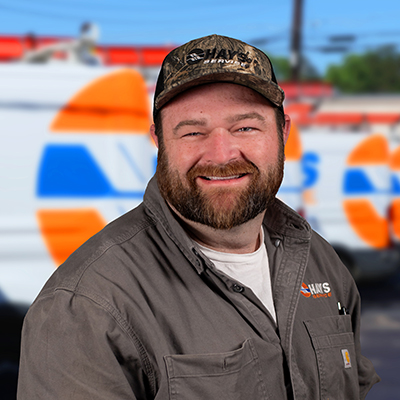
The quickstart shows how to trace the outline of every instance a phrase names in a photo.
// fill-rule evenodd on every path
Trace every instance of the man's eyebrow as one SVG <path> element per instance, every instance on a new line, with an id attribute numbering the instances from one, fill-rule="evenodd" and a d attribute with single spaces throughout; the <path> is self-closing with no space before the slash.
<path id="1" fill-rule="evenodd" d="M 255 119 L 265 122 L 266 119 L 260 114 L 256 112 L 252 112 L 250 113 L 240 114 L 229 117 L 227 120 L 232 123 L 233 122 L 238 122 L 247 119 Z"/>
<path id="2" fill-rule="evenodd" d="M 176 134 L 179 129 L 185 126 L 205 126 L 207 122 L 206 123 L 206 119 L 192 119 L 188 120 L 184 120 L 179 122 L 173 129 L 173 133 Z"/>

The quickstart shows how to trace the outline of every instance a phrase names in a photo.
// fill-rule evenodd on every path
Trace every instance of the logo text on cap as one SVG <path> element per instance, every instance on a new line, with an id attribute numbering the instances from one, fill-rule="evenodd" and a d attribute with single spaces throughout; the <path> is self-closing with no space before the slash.
<path id="1" fill-rule="evenodd" d="M 246 66 L 243 64 L 251 64 L 252 60 L 248 53 L 239 52 L 234 50 L 228 49 L 221 49 L 217 52 L 217 48 L 208 49 L 204 50 L 199 48 L 197 48 L 190 51 L 190 52 L 186 57 L 186 61 L 189 65 L 196 64 L 203 60 L 205 64 L 206 63 L 237 63 L 242 65 L 240 66 Z M 235 55 L 237 60 L 235 62 L 234 60 Z"/>

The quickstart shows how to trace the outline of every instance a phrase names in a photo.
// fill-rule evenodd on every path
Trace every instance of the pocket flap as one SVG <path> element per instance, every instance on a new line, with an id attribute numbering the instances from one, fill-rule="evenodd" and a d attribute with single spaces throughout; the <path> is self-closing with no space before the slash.
<path id="1" fill-rule="evenodd" d="M 315 349 L 321 349 L 354 344 L 354 336 L 352 331 L 351 316 L 349 315 L 340 315 L 336 316 L 330 316 L 304 321 L 304 323 L 311 338 Z"/>
<path id="2" fill-rule="evenodd" d="M 226 373 L 230 373 L 238 371 L 258 357 L 251 341 L 251 339 L 247 339 L 239 349 L 231 352 L 213 354 L 179 355 L 168 355 L 164 357 L 167 367 L 169 377 L 172 378 L 207 375 L 218 375 Z"/>
<path id="3" fill-rule="evenodd" d="M 322 336 L 334 334 L 347 333 L 352 333 L 352 324 L 350 315 L 339 315 L 335 316 L 329 316 L 303 321 L 309 333 L 312 338 Z"/>

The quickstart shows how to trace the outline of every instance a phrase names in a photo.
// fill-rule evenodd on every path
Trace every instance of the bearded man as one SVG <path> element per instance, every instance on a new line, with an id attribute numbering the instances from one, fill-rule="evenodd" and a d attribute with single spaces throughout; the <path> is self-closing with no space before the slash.
<path id="1" fill-rule="evenodd" d="M 283 111 L 284 93 L 278 85 L 269 59 L 263 52 L 238 40 L 213 34 L 190 42 L 172 51 L 165 59 L 158 80 L 154 101 L 154 122 L 151 134 L 159 150 L 156 176 L 150 181 L 142 204 L 109 225 L 75 252 L 52 276 L 31 308 L 24 324 L 18 399 L 187 399 L 191 400 L 330 399 L 363 399 L 372 385 L 379 380 L 370 361 L 360 354 L 360 300 L 354 281 L 331 247 L 309 227 L 306 221 L 275 197 L 283 178 L 284 148 L 290 129 L 290 119 Z M 308 284 L 321 288 L 321 296 L 311 297 Z"/>

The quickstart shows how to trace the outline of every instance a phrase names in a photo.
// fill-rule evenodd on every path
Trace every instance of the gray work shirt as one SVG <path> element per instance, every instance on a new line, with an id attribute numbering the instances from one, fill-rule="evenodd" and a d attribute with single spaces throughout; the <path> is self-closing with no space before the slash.
<path id="1" fill-rule="evenodd" d="M 311 230 L 306 221 L 277 199 L 267 211 L 264 221 L 277 323 L 251 290 L 218 271 L 189 238 L 179 224 L 158 191 L 157 183 L 154 178 L 149 184 L 142 204 L 109 225 L 78 249 L 53 274 L 31 307 L 24 322 L 18 394 L 18 400 L 51 399 L 156 399 L 219 400 L 304 399 L 363 399 L 372 385 L 380 380 L 370 362 L 360 354 L 360 300 L 354 281 L 329 244 Z M 348 315 L 339 315 L 337 305 L 338 301 L 348 308 Z"/>

